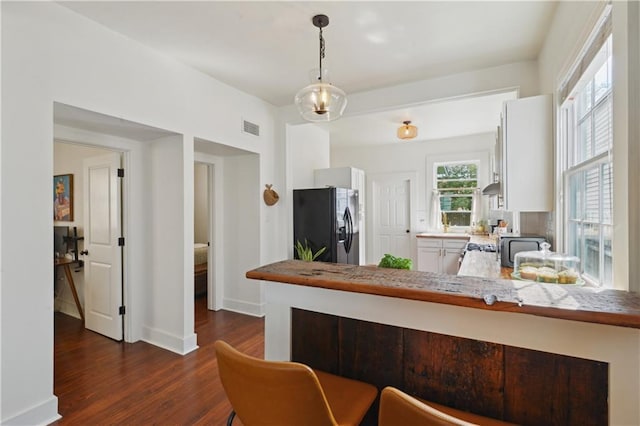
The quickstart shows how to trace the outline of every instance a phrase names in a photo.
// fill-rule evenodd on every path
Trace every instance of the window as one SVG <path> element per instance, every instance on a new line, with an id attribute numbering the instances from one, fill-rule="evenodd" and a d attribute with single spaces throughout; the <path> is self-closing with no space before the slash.
<path id="1" fill-rule="evenodd" d="M 436 177 L 435 181 L 443 225 L 445 222 L 444 217 L 449 226 L 470 226 L 475 219 L 471 217 L 477 204 L 478 184 L 478 165 L 475 163 L 450 163 L 436 164 Z"/>
<path id="2" fill-rule="evenodd" d="M 587 50 L 593 52 L 581 70 L 579 77 L 573 77 L 575 84 L 566 91 L 566 98 L 562 104 L 560 114 L 563 129 L 562 142 L 564 149 L 563 173 L 562 177 L 566 195 L 564 209 L 565 219 L 563 232 L 565 240 L 565 251 L 580 258 L 583 278 L 594 284 L 609 287 L 613 285 L 612 268 L 612 145 L 613 141 L 612 130 L 613 113 L 612 104 L 612 74 L 611 65 L 612 37 L 605 23 L 599 34 L 601 41 Z"/>

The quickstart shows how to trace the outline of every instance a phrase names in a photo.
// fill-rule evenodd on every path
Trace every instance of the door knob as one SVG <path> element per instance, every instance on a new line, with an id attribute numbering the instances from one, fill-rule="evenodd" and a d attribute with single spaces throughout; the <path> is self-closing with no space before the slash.
<path id="1" fill-rule="evenodd" d="M 87 255 L 89 254 L 88 250 L 84 249 L 86 250 L 82 250 L 80 253 L 80 255 Z"/>
<path id="2" fill-rule="evenodd" d="M 408 229 L 407 228 L 406 233 L 410 233 L 410 230 Z"/>

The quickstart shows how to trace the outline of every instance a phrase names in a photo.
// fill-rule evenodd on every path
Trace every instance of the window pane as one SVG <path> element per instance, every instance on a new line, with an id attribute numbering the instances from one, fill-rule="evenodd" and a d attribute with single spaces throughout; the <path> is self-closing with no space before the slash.
<path id="1" fill-rule="evenodd" d="M 452 213 L 447 213 L 447 217 L 448 221 L 451 226 L 470 226 L 470 212 L 450 212 Z"/>
<path id="2" fill-rule="evenodd" d="M 585 86 L 583 90 L 579 92 L 577 97 L 577 101 L 578 109 L 577 107 L 578 118 L 582 118 L 590 110 L 593 94 L 593 84 L 590 80 Z"/>
<path id="3" fill-rule="evenodd" d="M 599 282 L 600 278 L 600 233 L 599 235 L 600 226 L 595 224 L 586 224 L 584 227 L 584 252 L 583 263 L 584 273 L 590 277 L 594 282 Z"/>
<path id="4" fill-rule="evenodd" d="M 609 61 L 606 61 L 596 73 L 594 77 L 595 101 L 596 102 L 606 95 L 611 88 L 610 74 L 609 69 Z M 606 49 L 606 45 L 602 47 Z"/>
<path id="5" fill-rule="evenodd" d="M 612 261 L 612 226 L 602 226 L 603 234 L 604 257 L 603 262 L 603 280 L 601 284 L 609 287 L 613 284 Z"/>
<path id="6" fill-rule="evenodd" d="M 612 111 L 611 104 L 612 100 L 610 96 L 609 96 L 594 109 L 594 155 L 604 152 L 610 149 L 612 142 Z"/>
<path id="7" fill-rule="evenodd" d="M 440 193 L 440 210 L 447 214 L 447 220 L 450 226 L 470 226 L 474 190 L 475 191 L 478 185 L 477 179 L 478 175 L 477 164 L 473 163 L 452 163 L 450 164 L 441 164 L 436 166 L 436 187 Z"/>
<path id="8" fill-rule="evenodd" d="M 589 116 L 582 121 L 578 125 L 578 139 L 576 142 L 577 146 L 576 153 L 576 164 L 581 162 L 592 157 L 593 153 L 592 146 L 592 136 L 591 117 Z"/>
<path id="9" fill-rule="evenodd" d="M 569 254 L 582 258 L 582 225 L 575 221 L 569 221 L 568 226 L 568 243 L 567 250 Z"/>
<path id="10" fill-rule="evenodd" d="M 612 182 L 612 165 L 609 163 L 602 165 L 602 223 L 607 224 L 612 224 Z"/>
<path id="11" fill-rule="evenodd" d="M 582 219 L 583 217 L 582 201 L 583 195 L 583 173 L 579 172 L 571 175 L 569 179 L 569 198 L 568 202 L 569 208 L 569 219 Z"/>
<path id="12" fill-rule="evenodd" d="M 588 221 L 595 222 L 599 221 L 600 215 L 599 216 L 600 204 L 600 190 L 599 167 L 598 167 L 585 171 L 585 195 L 584 218 Z"/>

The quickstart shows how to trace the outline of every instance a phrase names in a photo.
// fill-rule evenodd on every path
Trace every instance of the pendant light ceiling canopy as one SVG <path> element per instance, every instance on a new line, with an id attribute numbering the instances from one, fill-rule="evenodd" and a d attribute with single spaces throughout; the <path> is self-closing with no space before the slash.
<path id="1" fill-rule="evenodd" d="M 400 139 L 412 139 L 416 137 L 417 135 L 417 127 L 413 125 L 411 125 L 411 121 L 403 121 L 403 125 L 398 128 L 397 133 L 397 137 Z"/>
<path id="2" fill-rule="evenodd" d="M 321 30 L 329 24 L 329 18 L 325 15 L 315 15 L 312 20 L 313 25 L 319 29 L 319 69 L 313 72 L 313 79 L 311 84 L 301 89 L 295 96 L 294 101 L 304 119 L 313 122 L 322 122 L 331 121 L 341 117 L 347 104 L 347 100 L 345 92 L 339 88 L 332 85 L 328 82 L 327 73 L 322 66 L 322 62 L 325 55 L 325 41 Z"/>

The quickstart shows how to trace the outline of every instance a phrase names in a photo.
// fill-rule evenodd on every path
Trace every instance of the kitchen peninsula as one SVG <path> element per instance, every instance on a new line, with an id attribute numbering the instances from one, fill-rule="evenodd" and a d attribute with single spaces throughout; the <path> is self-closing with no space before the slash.
<path id="1" fill-rule="evenodd" d="M 265 280 L 265 358 L 282 360 L 293 359 L 311 364 L 315 367 L 365 379 L 371 374 L 375 385 L 395 385 L 446 405 L 517 423 L 579 424 L 587 415 L 613 425 L 640 424 L 640 408 L 637 403 L 640 393 L 640 296 L 613 290 L 600 291 L 579 287 L 384 269 L 370 266 L 357 266 L 288 260 L 264 266 L 248 272 L 247 278 Z M 452 365 L 433 367 L 450 380 L 457 371 L 459 392 L 449 393 L 436 389 L 428 380 L 429 362 L 444 359 L 451 360 Z M 484 380 L 477 378 L 478 371 L 488 372 Z M 446 356 L 440 356 L 443 346 L 450 349 Z M 338 340 L 350 336 L 349 343 Z"/>

